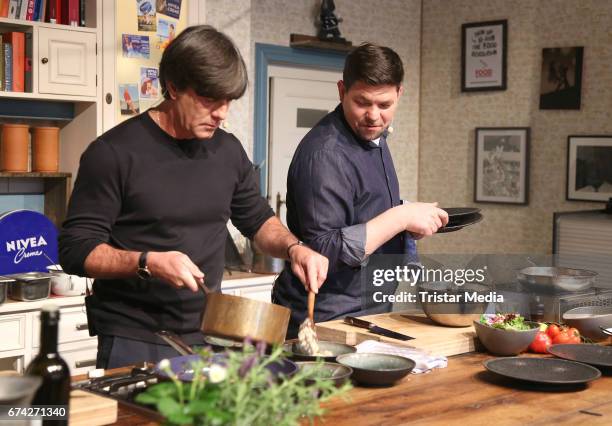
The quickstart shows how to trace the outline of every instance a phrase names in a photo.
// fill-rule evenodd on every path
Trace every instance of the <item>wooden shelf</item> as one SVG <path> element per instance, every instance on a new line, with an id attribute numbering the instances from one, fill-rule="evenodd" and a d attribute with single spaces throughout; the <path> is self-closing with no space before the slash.
<path id="1" fill-rule="evenodd" d="M 76 26 L 65 25 L 59 24 L 55 24 L 47 22 L 33 21 L 14 19 L 4 18 L 0 18 L 0 26 L 4 27 L 9 26 L 22 29 L 29 27 L 44 27 L 53 28 L 68 29 L 85 32 L 96 33 L 97 29 L 95 28 Z"/>
<path id="2" fill-rule="evenodd" d="M 67 95 L 62 95 L 46 94 L 26 92 L 20 92 L 0 91 L 0 98 L 19 99 L 37 100 L 46 101 L 56 101 L 79 102 L 86 102 L 91 103 L 96 102 L 96 97 Z"/>
<path id="3" fill-rule="evenodd" d="M 4 172 L 0 172 L 0 178 L 69 178 L 72 176 L 71 173 L 61 172 L 6 172 L 2 171 Z"/>

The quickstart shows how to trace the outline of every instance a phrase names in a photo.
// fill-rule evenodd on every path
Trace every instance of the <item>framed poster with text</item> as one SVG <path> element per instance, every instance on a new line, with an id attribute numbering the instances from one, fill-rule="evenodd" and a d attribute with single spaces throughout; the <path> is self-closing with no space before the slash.
<path id="1" fill-rule="evenodd" d="M 462 55 L 461 92 L 480 91 L 506 90 L 507 82 L 507 20 L 462 24 Z"/>

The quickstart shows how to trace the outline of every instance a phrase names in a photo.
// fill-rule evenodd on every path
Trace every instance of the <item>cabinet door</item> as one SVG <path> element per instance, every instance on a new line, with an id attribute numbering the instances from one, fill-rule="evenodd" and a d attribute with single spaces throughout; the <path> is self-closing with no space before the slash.
<path id="1" fill-rule="evenodd" d="M 96 97 L 96 34 L 67 29 L 61 29 L 41 27 L 38 31 L 38 53 L 39 93 L 84 96 Z"/>

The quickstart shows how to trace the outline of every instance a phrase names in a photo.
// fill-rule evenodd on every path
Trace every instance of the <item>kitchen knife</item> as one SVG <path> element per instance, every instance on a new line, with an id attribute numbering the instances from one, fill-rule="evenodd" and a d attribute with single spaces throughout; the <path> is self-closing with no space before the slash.
<path id="1" fill-rule="evenodd" d="M 344 322 L 347 324 L 362 328 L 368 329 L 372 333 L 399 340 L 405 341 L 415 339 L 413 337 L 396 332 L 376 325 L 368 321 L 349 316 L 344 318 Z"/>

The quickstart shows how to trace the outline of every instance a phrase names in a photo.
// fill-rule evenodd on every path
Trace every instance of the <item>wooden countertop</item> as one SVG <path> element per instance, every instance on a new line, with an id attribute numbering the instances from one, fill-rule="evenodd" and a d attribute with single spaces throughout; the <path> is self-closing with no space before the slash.
<path id="1" fill-rule="evenodd" d="M 318 420 L 316 424 L 335 425 L 352 425 L 444 424 L 481 425 L 552 424 L 558 425 L 571 424 L 608 425 L 612 423 L 612 371 L 604 372 L 601 378 L 585 386 L 573 387 L 549 387 L 519 383 L 500 377 L 486 371 L 482 365 L 482 361 L 494 357 L 485 353 L 469 353 L 450 357 L 448 368 L 435 370 L 427 374 L 409 375 L 393 387 L 381 388 L 371 388 L 355 387 L 349 394 L 349 402 L 339 398 L 323 404 L 328 411 L 322 420 Z M 130 409 L 120 405 L 117 425 L 147 425 L 155 423 Z"/>

